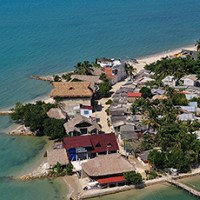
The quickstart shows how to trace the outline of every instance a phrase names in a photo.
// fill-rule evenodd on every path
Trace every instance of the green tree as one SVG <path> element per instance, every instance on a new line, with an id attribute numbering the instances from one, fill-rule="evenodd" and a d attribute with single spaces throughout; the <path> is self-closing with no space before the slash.
<path id="1" fill-rule="evenodd" d="M 177 93 L 176 92 L 172 98 L 172 101 L 174 106 L 181 105 L 188 105 L 188 100 L 187 100 L 185 95 L 183 94 Z"/>
<path id="2" fill-rule="evenodd" d="M 45 102 L 37 101 L 36 104 L 26 104 L 24 105 L 20 103 L 17 103 L 13 113 L 11 115 L 11 119 L 12 119 L 17 123 L 23 123 L 26 127 L 30 127 L 30 130 L 34 132 L 39 135 L 43 135 L 43 123 L 46 118 L 48 118 L 47 113 L 48 110 L 56 107 L 54 104 L 46 104 Z"/>
<path id="3" fill-rule="evenodd" d="M 112 88 L 112 87 L 108 80 L 104 81 L 103 82 L 99 84 L 99 91 L 98 91 L 100 98 L 107 97 L 109 97 L 109 93 Z"/>
<path id="4" fill-rule="evenodd" d="M 125 62 L 125 66 L 124 67 L 127 75 L 131 78 L 133 78 L 133 76 L 137 71 L 138 70 L 131 65 L 126 63 Z"/>
<path id="5" fill-rule="evenodd" d="M 152 136 L 148 134 L 144 134 L 142 139 L 140 145 L 141 150 L 144 151 L 152 149 L 155 145 L 155 142 Z"/>
<path id="6" fill-rule="evenodd" d="M 143 183 L 142 182 L 142 177 L 140 173 L 136 173 L 135 171 L 131 171 L 131 172 L 124 173 L 124 178 L 127 180 L 128 184 L 134 184 L 135 185 Z"/>
<path id="7" fill-rule="evenodd" d="M 69 176 L 73 175 L 73 166 L 70 162 L 66 167 L 66 168 L 67 175 L 71 175 Z"/>
<path id="8" fill-rule="evenodd" d="M 101 73 L 100 78 L 100 80 L 107 81 L 107 78 L 105 73 Z"/>
<path id="9" fill-rule="evenodd" d="M 153 94 L 152 96 L 151 89 L 147 87 L 143 87 L 140 89 L 140 94 L 141 92 L 142 96 L 144 99 L 148 98 L 152 98 Z"/>
<path id="10" fill-rule="evenodd" d="M 50 139 L 55 139 L 62 138 L 66 136 L 66 133 L 63 125 L 65 122 L 66 121 L 62 119 L 58 119 L 48 118 L 44 120 L 43 125 L 44 130 L 44 134 L 50 137 Z"/>
<path id="11" fill-rule="evenodd" d="M 153 166 L 154 167 L 157 169 L 164 169 L 165 165 L 165 157 L 164 153 L 163 153 L 159 151 L 154 149 L 154 150 L 151 151 L 148 156 L 148 160 Z"/>
<path id="12" fill-rule="evenodd" d="M 77 63 L 77 65 L 75 67 L 75 71 L 73 71 L 77 74 L 82 75 L 92 75 L 93 69 L 93 65 L 88 61 L 85 61 Z"/>
<path id="13" fill-rule="evenodd" d="M 200 49 L 200 39 L 198 39 L 195 44 L 195 45 L 197 49 L 198 52 Z"/>
<path id="14" fill-rule="evenodd" d="M 55 75 L 53 76 L 54 82 L 61 82 L 61 77 L 59 75 Z"/>

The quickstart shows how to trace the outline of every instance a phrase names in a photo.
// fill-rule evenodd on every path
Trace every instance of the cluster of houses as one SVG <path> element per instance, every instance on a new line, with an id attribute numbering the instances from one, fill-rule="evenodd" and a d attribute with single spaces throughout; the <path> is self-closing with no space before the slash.
<path id="1" fill-rule="evenodd" d="M 55 144 L 53 149 L 47 151 L 47 157 L 50 168 L 52 168 L 59 162 L 62 166 L 66 166 L 70 162 L 73 166 L 73 170 L 78 176 L 80 180 L 87 179 L 88 183 L 82 186 L 85 188 L 94 187 L 101 187 L 101 188 L 117 186 L 126 184 L 126 181 L 123 175 L 126 172 L 135 171 L 135 166 L 129 162 L 126 158 L 119 153 L 119 142 L 115 133 L 105 133 L 101 130 L 101 126 L 92 113 L 96 110 L 95 97 L 98 86 L 101 82 L 98 75 L 89 76 L 87 75 L 72 75 L 71 78 L 81 80 L 77 82 L 72 81 L 68 82 L 53 82 L 53 89 L 50 96 L 59 101 L 59 108 L 53 108 L 48 111 L 47 115 L 52 118 L 59 119 L 65 119 L 66 121 L 64 128 L 68 137 L 66 137 L 60 142 Z M 109 59 L 98 59 L 97 62 L 101 67 L 102 72 L 104 73 L 112 85 L 126 78 L 126 73 L 124 67 L 124 63 L 119 60 Z M 130 113 L 128 110 L 123 112 L 128 116 Z M 92 183 L 89 181 L 93 180 Z"/>
<path id="2" fill-rule="evenodd" d="M 60 108 L 53 108 L 47 113 L 49 117 L 59 119 L 66 119 L 64 126 L 67 135 L 62 142 L 56 145 L 53 150 L 47 152 L 48 162 L 51 168 L 58 162 L 62 165 L 67 165 L 70 161 L 73 166 L 73 171 L 77 173 L 78 177 L 81 179 L 87 178 L 89 180 L 88 185 L 83 185 L 86 187 L 94 187 L 98 186 L 103 188 L 117 186 L 127 184 L 123 175 L 125 172 L 136 171 L 135 166 L 128 161 L 126 157 L 131 150 L 126 144 L 126 141 L 138 142 L 142 138 L 145 133 L 152 134 L 157 134 L 148 124 L 143 123 L 145 116 L 141 114 L 132 114 L 130 109 L 132 104 L 136 99 L 141 98 L 140 88 L 154 80 L 152 77 L 153 73 L 147 70 L 142 70 L 134 76 L 134 80 L 129 81 L 112 95 L 112 102 L 108 110 L 108 120 L 110 121 L 112 133 L 105 133 L 101 130 L 101 126 L 92 113 L 96 110 L 95 95 L 100 82 L 99 76 L 73 75 L 72 79 L 82 80 L 78 82 L 54 82 L 51 96 L 55 99 L 59 98 Z M 170 76 L 165 77 L 162 81 L 164 85 L 172 86 L 176 89 L 184 87 L 183 93 L 189 101 L 195 97 L 199 97 L 200 87 L 200 82 L 195 75 L 189 75 L 181 78 L 177 87 L 177 80 Z M 101 66 L 102 71 L 113 85 L 118 82 L 124 80 L 127 76 L 124 66 L 124 64 L 121 60 L 107 59 L 97 59 L 96 63 Z M 193 101 L 186 106 L 179 106 L 180 113 L 177 117 L 177 120 L 184 121 L 188 121 L 199 120 L 200 112 L 200 108 L 198 108 L 197 102 Z M 165 94 L 166 92 L 163 88 L 151 89 L 154 99 L 163 99 L 167 98 Z M 149 151 L 137 153 L 139 160 L 146 164 Z M 121 147 L 123 147 L 125 154 L 120 152 Z"/>

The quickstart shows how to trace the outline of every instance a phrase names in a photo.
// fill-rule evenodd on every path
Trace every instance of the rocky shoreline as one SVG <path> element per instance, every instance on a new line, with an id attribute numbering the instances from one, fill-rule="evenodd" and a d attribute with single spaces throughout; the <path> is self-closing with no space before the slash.
<path id="1" fill-rule="evenodd" d="M 19 126 L 13 130 L 9 132 L 10 135 L 21 136 L 35 136 L 36 134 L 29 129 L 31 128 L 29 128 L 24 125 L 21 125 Z"/>

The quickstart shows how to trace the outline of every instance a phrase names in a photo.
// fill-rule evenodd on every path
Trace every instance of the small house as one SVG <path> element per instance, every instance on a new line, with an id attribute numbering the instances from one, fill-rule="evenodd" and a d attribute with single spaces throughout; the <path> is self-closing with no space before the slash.
<path id="1" fill-rule="evenodd" d="M 47 161 L 51 169 L 52 168 L 58 163 L 62 166 L 66 166 L 69 162 L 66 152 L 64 148 L 60 148 L 62 149 L 56 149 L 48 150 L 47 153 Z"/>
<path id="2" fill-rule="evenodd" d="M 64 126 L 66 133 L 70 136 L 77 136 L 89 134 L 99 134 L 99 133 L 101 130 L 100 126 L 97 124 L 96 119 L 95 119 L 88 117 L 83 116 L 79 114 L 64 124 Z"/>
<path id="3" fill-rule="evenodd" d="M 91 103 L 93 95 L 93 91 L 90 87 L 90 83 L 88 82 L 53 82 L 53 86 L 54 88 L 51 93 L 51 97 L 56 98 L 54 99 L 59 98 L 63 105 L 63 109 L 67 111 L 71 108 L 77 105 L 83 104 L 84 105 L 91 105 Z"/>
<path id="4" fill-rule="evenodd" d="M 131 103 L 132 103 L 137 99 L 142 97 L 142 94 L 139 92 L 128 92 L 127 94 L 128 102 Z"/>
<path id="5" fill-rule="evenodd" d="M 199 88 L 200 84 L 199 79 L 198 81 L 196 75 L 192 74 L 189 75 L 187 75 L 181 78 L 180 80 L 180 84 L 186 86 L 198 86 Z"/>
<path id="6" fill-rule="evenodd" d="M 82 164 L 82 177 L 87 176 L 91 179 L 96 180 L 97 180 L 99 184 L 102 188 L 118 186 L 125 185 L 126 181 L 123 175 L 124 173 L 128 172 L 135 171 L 135 167 L 127 160 L 119 154 L 108 154 L 110 155 L 105 155 L 99 156 L 88 161 Z"/>
<path id="7" fill-rule="evenodd" d="M 174 76 L 166 76 L 162 81 L 163 84 L 166 85 L 173 87 L 177 85 L 177 78 L 176 80 Z"/>

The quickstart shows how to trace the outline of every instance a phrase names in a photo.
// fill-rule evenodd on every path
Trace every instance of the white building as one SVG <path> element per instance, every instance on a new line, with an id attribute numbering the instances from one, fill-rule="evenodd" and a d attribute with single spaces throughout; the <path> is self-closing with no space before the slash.
<path id="1" fill-rule="evenodd" d="M 166 76 L 162 81 L 164 85 L 167 85 L 172 87 L 176 86 L 177 80 L 177 78 L 176 80 L 174 76 Z"/>
<path id="2" fill-rule="evenodd" d="M 108 61 L 104 62 L 101 61 L 101 64 L 99 65 L 103 66 L 103 70 L 106 75 L 106 76 L 110 81 L 112 85 L 113 85 L 122 80 L 126 78 L 127 76 L 124 65 L 124 63 L 119 60 L 121 59 L 115 60 L 113 59 L 109 61 L 112 63 L 106 62 Z M 98 65 L 100 61 L 97 61 Z"/>

